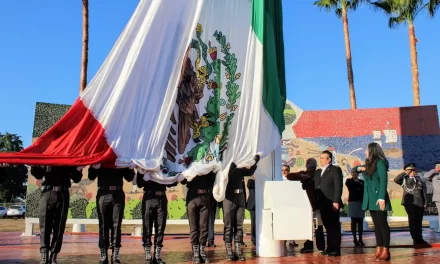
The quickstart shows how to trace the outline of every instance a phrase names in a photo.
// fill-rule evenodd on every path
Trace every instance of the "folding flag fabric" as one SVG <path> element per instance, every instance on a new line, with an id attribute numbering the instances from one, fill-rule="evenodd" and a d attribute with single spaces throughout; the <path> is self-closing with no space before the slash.
<path id="1" fill-rule="evenodd" d="M 218 173 L 214 193 L 216 200 L 223 200 L 229 166 L 233 161 L 240 167 L 253 165 L 253 155 L 260 153 L 263 158 L 279 146 L 284 125 L 283 111 L 285 103 L 285 87 L 281 0 L 191 0 L 183 1 L 161 0 L 141 0 L 135 12 L 108 57 L 86 89 L 63 118 L 44 134 L 31 146 L 19 153 L 0 153 L 0 162 L 40 165 L 85 165 L 101 163 L 107 166 L 134 167 L 148 171 L 155 182 L 168 183 L 176 181 L 177 175 L 182 174 L 188 179 L 213 171 Z"/>

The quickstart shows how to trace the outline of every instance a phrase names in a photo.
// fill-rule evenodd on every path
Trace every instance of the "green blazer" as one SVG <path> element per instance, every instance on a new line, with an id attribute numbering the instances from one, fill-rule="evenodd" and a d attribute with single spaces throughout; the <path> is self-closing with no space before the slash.
<path id="1" fill-rule="evenodd" d="M 364 194 L 362 208 L 363 210 L 376 211 L 380 211 L 380 208 L 377 202 L 380 199 L 385 200 L 385 211 L 391 211 L 392 209 L 389 197 L 387 190 L 388 180 L 387 170 L 385 161 L 381 160 L 378 160 L 375 173 L 370 177 L 364 173 Z M 355 169 L 357 170 L 357 166 Z"/>

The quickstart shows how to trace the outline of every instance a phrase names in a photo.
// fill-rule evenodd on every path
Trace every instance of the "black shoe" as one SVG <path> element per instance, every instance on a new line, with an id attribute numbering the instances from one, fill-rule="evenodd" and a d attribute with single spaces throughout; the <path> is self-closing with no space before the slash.
<path id="1" fill-rule="evenodd" d="M 48 252 L 43 252 L 45 253 L 41 253 L 41 259 L 40 264 L 48 264 L 49 262 L 49 258 L 48 254 L 49 256 Z"/>
<path id="2" fill-rule="evenodd" d="M 54 264 L 58 264 L 57 259 L 57 253 L 51 253 L 49 263 Z"/>
<path id="3" fill-rule="evenodd" d="M 313 247 L 312 249 L 308 248 L 302 248 L 301 250 L 300 248 L 300 253 L 305 254 L 309 253 L 313 253 L 314 251 Z"/>
<path id="4" fill-rule="evenodd" d="M 192 263 L 200 263 L 199 245 L 194 245 L 196 244 L 192 245 L 193 254 Z"/>
<path id="5" fill-rule="evenodd" d="M 322 255 L 327 255 L 327 252 L 324 250 L 319 250 L 318 252 Z"/>
<path id="6" fill-rule="evenodd" d="M 200 244 L 199 251 L 199 252 L 201 263 L 210 263 L 210 261 L 206 254 L 205 250 L 205 246 L 201 245 Z"/>
<path id="7" fill-rule="evenodd" d="M 100 251 L 100 257 L 99 264 L 108 264 L 108 260 L 107 249 L 105 249 L 101 248 Z"/>
<path id="8" fill-rule="evenodd" d="M 362 245 L 356 240 L 353 241 L 355 247 L 359 247 Z"/>
<path id="9" fill-rule="evenodd" d="M 236 242 L 235 247 L 236 260 L 241 261 L 245 261 L 246 259 L 243 254 L 241 247 L 242 244 L 241 243 L 237 243 Z"/>
<path id="10" fill-rule="evenodd" d="M 119 254 L 120 248 L 115 248 L 113 249 L 112 250 L 112 258 L 111 256 L 112 262 L 114 264 L 120 264 L 121 262 L 119 258 Z"/>
<path id="11" fill-rule="evenodd" d="M 226 260 L 229 261 L 234 261 L 234 257 L 232 249 L 232 244 L 230 243 L 225 243 L 226 253 L 227 251 Z"/>
<path id="12" fill-rule="evenodd" d="M 365 247 L 365 245 L 363 241 L 361 240 L 359 240 L 359 243 L 361 247 Z"/>
<path id="13" fill-rule="evenodd" d="M 326 256 L 336 257 L 341 256 L 341 253 L 339 252 L 330 252 L 326 254 L 328 255 Z"/>
<path id="14" fill-rule="evenodd" d="M 430 244 L 426 241 L 422 239 L 423 240 L 418 241 L 414 241 L 413 244 L 416 245 L 426 245 Z"/>
<path id="15" fill-rule="evenodd" d="M 153 257 L 151 253 L 151 248 L 150 246 L 146 246 L 145 248 L 144 246 L 145 258 L 145 263 L 148 264 L 153 264 Z"/>
<path id="16" fill-rule="evenodd" d="M 213 243 L 215 242 L 209 242 L 207 246 L 208 247 L 215 247 L 217 246 Z"/>

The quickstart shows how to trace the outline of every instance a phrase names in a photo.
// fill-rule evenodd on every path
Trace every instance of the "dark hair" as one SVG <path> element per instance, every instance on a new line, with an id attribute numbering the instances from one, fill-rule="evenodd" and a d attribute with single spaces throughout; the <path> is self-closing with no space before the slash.
<path id="1" fill-rule="evenodd" d="M 289 166 L 285 164 L 283 164 L 282 167 L 285 167 L 289 169 L 290 172 L 290 166 Z"/>
<path id="2" fill-rule="evenodd" d="M 334 162 L 333 161 L 333 156 L 331 152 L 327 150 L 326 150 L 321 153 L 323 154 L 327 154 L 330 159 L 330 163 Z"/>
<path id="3" fill-rule="evenodd" d="M 383 160 L 385 163 L 387 172 L 389 168 L 389 163 L 380 145 L 374 142 L 368 145 L 368 149 L 369 155 L 366 159 L 365 163 L 366 169 L 366 173 L 368 176 L 372 176 L 376 170 L 376 168 L 378 160 Z"/>

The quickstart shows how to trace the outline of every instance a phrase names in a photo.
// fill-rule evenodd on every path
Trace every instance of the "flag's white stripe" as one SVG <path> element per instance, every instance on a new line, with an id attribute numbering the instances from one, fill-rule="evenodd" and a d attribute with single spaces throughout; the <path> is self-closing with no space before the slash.
<path id="1" fill-rule="evenodd" d="M 118 163 L 126 163 L 132 160 L 137 164 L 145 168 L 157 168 L 160 162 L 161 155 L 153 152 L 157 151 L 159 145 L 163 149 L 163 143 L 167 137 L 169 125 L 169 118 L 175 103 L 177 87 L 182 62 L 189 43 L 203 4 L 203 0 L 182 1 L 154 0 L 142 0 L 132 18 L 102 67 L 81 97 L 86 106 L 91 110 L 94 116 L 105 129 L 108 142 L 119 158 Z M 145 160 L 144 157 L 157 157 L 157 160 Z M 137 154 L 132 152 L 138 150 Z"/>

